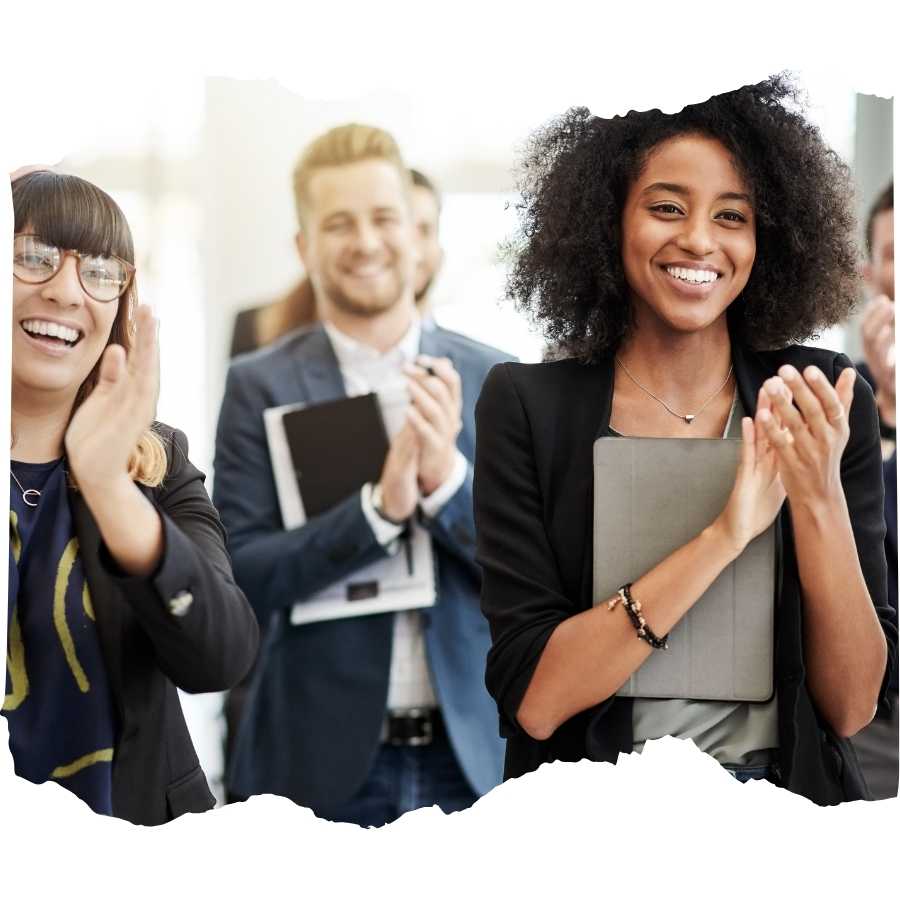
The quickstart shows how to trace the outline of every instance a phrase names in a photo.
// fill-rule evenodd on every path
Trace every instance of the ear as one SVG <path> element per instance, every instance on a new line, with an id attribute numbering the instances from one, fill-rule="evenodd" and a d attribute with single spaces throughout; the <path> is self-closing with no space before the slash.
<path id="1" fill-rule="evenodd" d="M 873 277 L 873 268 L 870 261 L 866 259 L 861 268 L 862 277 L 867 286 L 871 286 Z"/>

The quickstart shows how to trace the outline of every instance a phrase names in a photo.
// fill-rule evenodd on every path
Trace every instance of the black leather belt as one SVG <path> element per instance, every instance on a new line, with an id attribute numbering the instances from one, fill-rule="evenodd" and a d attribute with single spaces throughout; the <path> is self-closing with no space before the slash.
<path id="1" fill-rule="evenodd" d="M 395 746 L 426 746 L 445 734 L 443 718 L 439 709 L 417 708 L 399 711 L 389 711 L 385 716 L 381 738 L 382 742 Z"/>

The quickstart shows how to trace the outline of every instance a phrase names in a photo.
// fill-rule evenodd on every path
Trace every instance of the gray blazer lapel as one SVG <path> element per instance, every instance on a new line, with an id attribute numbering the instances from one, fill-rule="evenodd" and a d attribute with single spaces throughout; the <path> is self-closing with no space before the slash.
<path id="1" fill-rule="evenodd" d="M 443 341 L 440 329 L 436 328 L 427 329 L 423 326 L 420 339 L 420 352 L 425 355 L 437 357 L 446 356 L 454 363 L 454 367 L 458 368 L 457 363 L 449 346 Z"/>
<path id="2" fill-rule="evenodd" d="M 338 362 L 327 334 L 320 323 L 311 328 L 309 333 L 304 337 L 300 350 L 292 356 L 293 368 L 301 384 L 305 397 L 312 403 L 321 403 L 346 397 L 346 392 Z"/>

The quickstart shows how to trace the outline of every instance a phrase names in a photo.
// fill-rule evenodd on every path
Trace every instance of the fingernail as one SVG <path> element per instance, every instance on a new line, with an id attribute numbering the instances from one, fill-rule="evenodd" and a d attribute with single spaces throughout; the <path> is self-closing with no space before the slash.
<path id="1" fill-rule="evenodd" d="M 820 374 L 818 370 L 814 367 L 810 367 L 805 371 L 806 377 L 810 380 L 817 380 L 820 378 Z"/>
<path id="2" fill-rule="evenodd" d="M 798 373 L 796 369 L 792 366 L 788 365 L 784 365 L 778 370 L 780 376 L 786 379 L 792 379 L 797 377 Z"/>

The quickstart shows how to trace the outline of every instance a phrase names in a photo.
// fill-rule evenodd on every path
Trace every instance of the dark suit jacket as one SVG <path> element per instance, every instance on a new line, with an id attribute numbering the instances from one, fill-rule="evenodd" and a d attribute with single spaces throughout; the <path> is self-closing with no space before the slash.
<path id="1" fill-rule="evenodd" d="M 507 736 L 506 778 L 521 775 L 550 760 L 594 759 L 615 762 L 619 752 L 632 752 L 631 700 L 615 697 L 568 720 L 547 741 L 534 741 L 518 725 L 515 715 L 549 635 L 561 621 L 592 606 L 592 524 L 593 502 L 592 444 L 609 425 L 614 377 L 612 357 L 590 367 L 573 360 L 530 366 L 508 364 L 491 370 L 477 407 L 478 436 L 475 487 L 478 559 L 483 568 L 482 604 L 494 637 L 487 668 L 487 684 L 499 707 L 502 733 Z M 802 602 L 788 504 L 780 514 L 780 565 L 775 647 L 780 747 L 779 764 L 786 787 L 824 805 L 867 794 L 850 743 L 837 738 L 819 718 L 806 688 L 802 640 Z M 889 670 L 896 662 L 896 616 L 887 604 L 881 466 L 877 416 L 872 392 L 862 379 L 857 379 L 850 417 L 851 435 L 842 460 L 841 473 L 862 570 L 889 644 Z M 783 364 L 818 365 L 832 381 L 851 362 L 843 355 L 801 347 L 757 354 L 734 346 L 733 357 L 740 399 L 750 415 L 755 413 L 758 388 Z"/>
<path id="2" fill-rule="evenodd" d="M 235 318 L 229 355 L 232 359 L 238 355 L 250 352 L 258 348 L 259 344 L 256 333 L 256 320 L 260 312 L 265 309 L 266 305 L 245 309 L 238 312 Z"/>
<path id="3" fill-rule="evenodd" d="M 160 511 L 164 532 L 164 552 L 156 573 L 146 578 L 128 576 L 119 569 L 103 543 L 96 524 L 80 492 L 70 492 L 71 509 L 119 724 L 112 771 L 113 814 L 137 824 L 152 825 L 164 823 L 186 812 L 201 812 L 215 805 L 200 766 L 184 720 L 176 688 L 192 693 L 224 690 L 237 682 L 251 665 L 258 646 L 258 627 L 252 611 L 233 579 L 222 526 L 203 486 L 204 476 L 187 458 L 187 440 L 182 432 L 157 424 L 155 429 L 166 442 L 168 472 L 160 487 L 141 489 Z M 169 601 L 178 596 L 178 615 L 170 610 Z"/>
<path id="4" fill-rule="evenodd" d="M 884 512 L 886 528 L 885 546 L 888 568 L 888 602 L 896 614 L 898 610 L 898 571 L 897 494 L 897 453 L 896 448 L 889 458 L 883 464 L 885 495 L 885 508 Z M 898 671 L 896 663 L 891 673 L 890 684 L 891 689 L 896 696 L 898 689 Z"/>
<path id="5" fill-rule="evenodd" d="M 386 704 L 392 646 L 393 614 L 372 615 L 293 626 L 288 617 L 290 606 L 385 554 L 363 513 L 358 491 L 297 529 L 283 529 L 262 417 L 264 408 L 297 402 L 320 403 L 345 396 L 343 381 L 329 338 L 320 324 L 290 334 L 272 345 L 234 360 L 229 371 L 217 432 L 214 497 L 229 533 L 236 576 L 264 628 L 264 639 L 228 775 L 228 788 L 236 797 L 269 792 L 322 811 L 349 798 L 366 779 L 378 748 Z M 424 521 L 432 536 L 438 576 L 437 604 L 422 611 L 429 667 L 455 754 L 475 793 L 484 794 L 500 781 L 504 743 L 498 737 L 495 708 L 484 687 L 483 674 L 490 637 L 479 607 L 480 571 L 475 564 L 470 465 L 465 482 L 434 519 Z M 456 444 L 469 461 L 474 458 L 474 403 L 490 366 L 510 357 L 450 331 L 422 329 L 421 352 L 451 358 L 463 383 L 463 427 Z"/>

